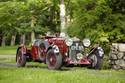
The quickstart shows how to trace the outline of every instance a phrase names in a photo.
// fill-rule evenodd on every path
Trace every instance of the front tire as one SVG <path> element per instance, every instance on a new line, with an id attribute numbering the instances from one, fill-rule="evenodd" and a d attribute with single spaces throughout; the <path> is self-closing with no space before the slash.
<path id="1" fill-rule="evenodd" d="M 91 63 L 90 67 L 94 69 L 101 69 L 102 63 L 102 58 L 101 58 L 97 55 L 95 54 L 93 54 L 89 56 L 89 58 L 91 62 Z"/>
<path id="2" fill-rule="evenodd" d="M 24 67 L 26 64 L 26 57 L 22 52 L 20 48 L 17 52 L 16 57 L 16 62 L 18 67 Z"/>
<path id="3" fill-rule="evenodd" d="M 54 52 L 51 48 L 47 53 L 46 59 L 46 63 L 47 63 L 49 69 L 56 70 L 61 68 L 62 64 L 62 55 L 59 53 L 54 53 Z"/>

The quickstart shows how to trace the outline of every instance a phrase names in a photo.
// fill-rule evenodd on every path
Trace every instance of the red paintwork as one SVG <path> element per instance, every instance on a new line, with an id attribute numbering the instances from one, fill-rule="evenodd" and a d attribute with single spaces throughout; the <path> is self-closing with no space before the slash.
<path id="1" fill-rule="evenodd" d="M 64 39 L 62 38 L 58 38 L 60 37 L 56 38 L 51 38 L 46 40 L 51 44 L 52 43 L 53 43 L 59 47 L 57 48 L 59 48 L 62 55 L 64 57 L 66 52 L 68 51 L 68 46 L 66 44 Z"/>
<path id="2" fill-rule="evenodd" d="M 61 53 L 64 58 L 65 56 L 65 54 L 68 50 L 68 48 L 66 44 L 64 39 L 59 37 L 58 38 L 52 37 L 46 37 L 46 41 L 50 42 L 48 43 L 50 44 L 55 43 L 53 44 L 57 45 L 60 50 Z M 34 61 L 35 60 L 39 58 L 38 54 L 39 56 L 38 50 L 38 46 L 31 46 L 31 55 Z M 42 49 L 42 51 L 41 56 L 44 57 L 45 57 L 46 53 L 45 49 Z"/>
<path id="3" fill-rule="evenodd" d="M 38 46 L 32 46 L 31 49 L 31 56 L 33 57 L 33 61 L 34 60 L 38 59 Z"/>
<path id="4" fill-rule="evenodd" d="M 68 47 L 65 42 L 65 39 L 64 38 L 56 37 L 51 37 L 47 36 L 46 38 L 45 36 L 45 41 L 46 41 L 51 45 L 52 44 L 57 45 L 60 51 L 63 58 L 63 61 L 67 63 L 68 64 L 91 64 L 87 58 L 85 57 L 82 59 L 76 62 L 72 62 L 72 60 L 68 57 L 65 55 L 68 51 Z M 32 59 L 34 61 L 38 60 L 40 57 L 40 55 L 43 59 L 42 63 L 43 61 L 45 63 L 46 54 L 47 52 L 46 53 L 47 49 L 41 49 L 41 55 L 39 52 L 39 47 L 37 46 L 33 46 L 32 44 L 30 51 L 28 50 L 27 49 L 24 45 L 23 45 L 19 47 L 23 47 L 21 48 L 24 53 L 29 53 L 28 57 L 29 55 Z M 54 60 L 51 61 L 54 63 Z"/>

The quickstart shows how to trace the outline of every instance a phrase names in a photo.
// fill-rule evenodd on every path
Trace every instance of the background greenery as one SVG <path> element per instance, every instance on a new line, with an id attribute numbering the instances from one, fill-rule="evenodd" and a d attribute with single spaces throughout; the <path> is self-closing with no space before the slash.
<path id="1" fill-rule="evenodd" d="M 95 43 L 100 43 L 103 47 L 105 49 L 105 53 L 108 54 L 110 50 L 110 47 L 111 43 L 117 42 L 124 43 L 125 41 L 125 7 L 125 1 L 123 0 L 72 0 L 71 5 L 70 3 L 72 10 L 71 8 L 72 14 L 72 20 L 73 20 L 68 27 L 70 27 L 67 29 L 69 34 L 72 36 L 74 36 L 74 35 L 82 39 L 88 37 L 86 38 L 90 38 L 92 42 L 92 44 Z"/>
<path id="2" fill-rule="evenodd" d="M 71 36 L 75 36 L 81 39 L 86 38 L 86 37 L 91 39 L 93 45 L 95 43 L 100 43 L 103 47 L 104 48 L 106 53 L 108 54 L 110 46 L 112 42 L 125 42 L 125 1 L 123 0 L 64 0 L 66 8 L 66 21 L 67 33 Z M 22 43 L 29 44 L 32 40 L 35 33 L 35 38 L 39 38 L 40 35 L 44 35 L 48 31 L 53 33 L 58 32 L 60 32 L 60 10 L 59 6 L 61 0 L 0 0 L 0 44 L 1 46 L 10 45 L 15 45 Z"/>
<path id="3" fill-rule="evenodd" d="M 94 42 L 125 42 L 125 9 L 125 1 L 123 0 L 76 0 L 72 0 L 72 5 L 71 3 L 72 11 L 72 17 L 73 21 L 71 25 L 69 27 L 71 28 L 68 28 L 69 33 L 73 35 L 77 35 L 79 38 L 83 39 L 85 37 L 92 38 L 90 39 Z"/>
<path id="4" fill-rule="evenodd" d="M 64 0 L 66 8 L 66 20 L 70 20 L 67 23 L 68 30 L 66 31 L 68 32 L 70 36 L 76 36 L 82 39 L 86 37 L 90 38 L 94 42 L 125 42 L 125 1 L 123 0 Z M 58 0 L 0 0 L 0 38 L 1 40 L 0 45 L 2 41 L 3 36 L 4 37 L 6 38 L 6 45 L 10 45 L 11 37 L 12 36 L 16 36 L 16 41 L 15 39 L 16 44 L 19 44 L 21 34 L 25 34 L 26 36 L 26 42 L 30 43 L 30 36 L 32 32 L 35 32 L 37 38 L 39 33 L 40 34 L 44 34 L 48 31 L 52 32 L 56 32 L 60 31 L 60 20 L 59 11 L 60 13 L 59 7 L 60 1 Z"/>

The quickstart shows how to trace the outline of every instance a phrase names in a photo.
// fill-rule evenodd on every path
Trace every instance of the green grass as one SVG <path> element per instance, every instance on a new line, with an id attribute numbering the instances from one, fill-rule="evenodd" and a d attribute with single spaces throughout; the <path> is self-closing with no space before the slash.
<path id="1" fill-rule="evenodd" d="M 0 62 L 0 83 L 125 83 L 125 71 L 123 70 L 92 70 L 85 68 L 80 67 L 76 67 L 70 68 L 64 67 L 60 70 L 48 70 L 47 66 L 43 64 L 39 63 L 35 63 L 33 62 L 27 63 L 27 64 L 25 68 L 18 68 L 15 66 L 12 67 L 11 65 L 9 66 L 5 66 L 8 65 L 10 63 L 15 65 L 15 58 L 2 58 L 1 56 L 0 61 L 1 62 L 6 64 L 3 67 Z M 16 46 L 12 47 L 0 47 L 0 54 L 14 54 L 16 51 Z M 10 55 L 5 55 L 8 56 Z"/>
<path id="2" fill-rule="evenodd" d="M 17 46 L 7 46 L 3 47 L 0 47 L 0 55 L 15 55 L 16 53 Z"/>
<path id="3" fill-rule="evenodd" d="M 91 70 L 83 68 L 75 68 L 77 67 L 67 69 L 63 69 L 60 71 L 52 70 L 48 70 L 45 65 L 45 67 L 33 68 L 35 67 L 23 68 L 0 68 L 0 83 L 125 83 L 125 71 L 106 70 L 100 70 L 102 71 L 95 70 Z"/>
<path id="4" fill-rule="evenodd" d="M 2 67 L 0 63 L 0 83 L 32 83 L 124 83 L 125 81 L 125 71 L 123 70 L 91 70 L 84 67 L 64 67 L 60 70 L 49 70 L 45 64 L 32 62 L 27 62 L 26 67 L 22 68 L 18 68 L 16 67 L 15 58 L 0 58 L 0 62 L 5 63 L 4 67 L 3 65 Z M 15 66 L 10 66 L 13 64 L 15 64 Z M 8 64 L 10 63 L 11 65 Z"/>

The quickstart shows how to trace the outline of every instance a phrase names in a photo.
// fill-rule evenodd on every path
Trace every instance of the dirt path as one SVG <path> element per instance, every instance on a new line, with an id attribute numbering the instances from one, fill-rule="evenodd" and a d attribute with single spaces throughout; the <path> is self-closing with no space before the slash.
<path id="1" fill-rule="evenodd" d="M 0 58 L 15 58 L 16 55 L 0 55 Z"/>
<path id="2" fill-rule="evenodd" d="M 16 63 L 12 63 L 0 62 L 0 67 L 16 67 Z"/>

